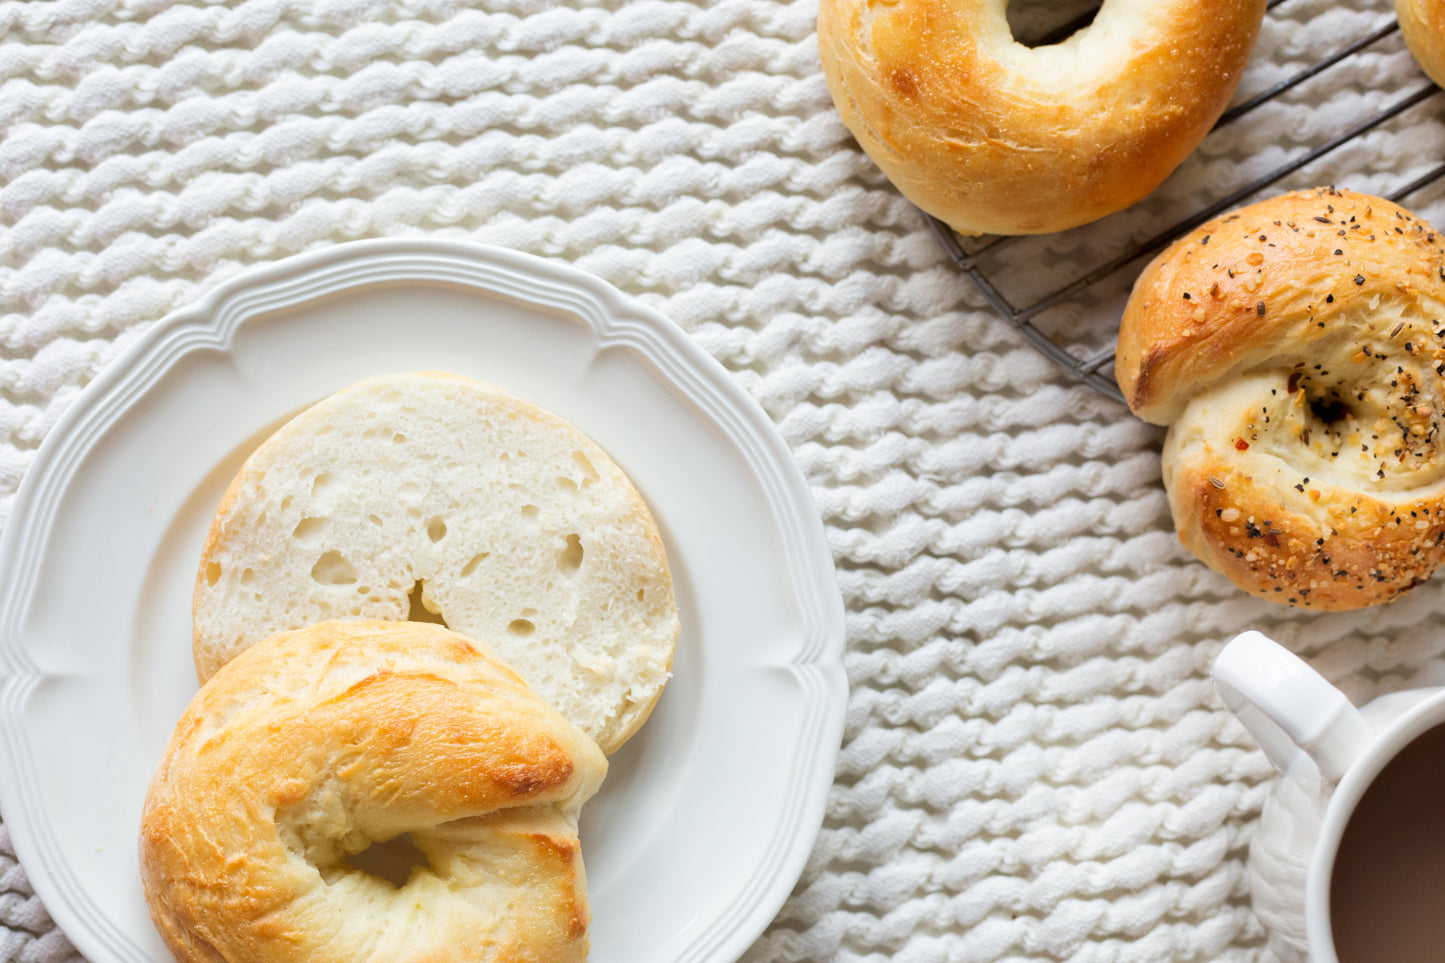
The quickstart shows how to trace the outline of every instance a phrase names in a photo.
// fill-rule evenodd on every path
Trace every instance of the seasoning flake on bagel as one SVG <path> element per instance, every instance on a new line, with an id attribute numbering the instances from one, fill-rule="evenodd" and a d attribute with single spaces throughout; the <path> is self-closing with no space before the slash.
<path id="1" fill-rule="evenodd" d="M 1445 461 L 1441 432 L 1445 409 L 1445 242 L 1427 223 L 1389 200 L 1325 187 L 1275 197 L 1215 219 L 1175 242 L 1148 266 L 1137 281 L 1122 320 L 1115 374 L 1130 407 L 1146 421 L 1169 426 L 1162 466 L 1180 538 L 1197 556 L 1251 594 L 1296 606 L 1340 610 L 1386 602 L 1426 580 L 1445 560 Z"/>
<path id="2" fill-rule="evenodd" d="M 1248 59 L 1265 12 L 1266 0 L 1105 0 L 1092 23 L 1060 44 L 1030 49 L 1014 40 L 1005 15 L 1007 0 L 821 0 L 818 25 L 820 54 L 827 83 L 845 124 L 894 185 L 915 204 L 965 234 L 1021 234 L 1057 231 L 1095 220 L 1134 203 L 1154 190 L 1202 140 L 1226 107 Z"/>

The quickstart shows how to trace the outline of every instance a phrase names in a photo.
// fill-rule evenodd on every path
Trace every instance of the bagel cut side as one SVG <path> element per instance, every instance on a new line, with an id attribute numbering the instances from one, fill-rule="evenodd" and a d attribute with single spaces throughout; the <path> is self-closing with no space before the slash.
<path id="1" fill-rule="evenodd" d="M 822 0 L 817 22 L 824 75 L 845 124 L 894 185 L 912 202 L 964 234 L 1025 234 L 1058 231 L 1094 220 L 1134 203 L 1154 190 L 1203 139 L 1225 108 L 1244 69 L 1264 15 L 1266 0 L 1105 0 L 1093 23 L 1059 44 L 1031 49 L 1013 40 L 1005 14 L 1006 0 Z"/>
<path id="2" fill-rule="evenodd" d="M 1325 187 L 1278 196 L 1213 220 L 1172 244 L 1145 269 L 1135 286 L 1122 319 L 1116 370 L 1121 390 L 1133 410 L 1148 422 L 1170 426 L 1163 453 L 1164 479 L 1179 537 L 1196 555 L 1250 594 L 1304 608 L 1353 609 L 1390 600 L 1428 578 L 1445 559 L 1445 244 L 1430 226 L 1389 200 Z"/>
<path id="3" fill-rule="evenodd" d="M 680 626 L 663 542 L 647 507 L 627 477 L 597 445 L 560 418 L 502 391 L 462 377 L 422 373 L 372 379 L 341 391 L 298 415 L 256 449 L 230 485 L 213 519 L 200 562 L 193 600 L 194 652 L 199 679 L 205 680 L 244 648 L 274 633 L 333 618 L 430 619 L 489 644 L 535 691 L 611 753 L 643 723 L 666 683 Z"/>
<path id="4" fill-rule="evenodd" d="M 346 963 L 363 960 L 417 963 L 585 960 L 590 920 L 577 829 L 578 810 L 600 785 L 608 765 L 597 745 L 542 701 L 493 654 L 439 625 L 333 621 L 272 637 L 240 655 L 204 684 L 178 723 L 147 792 L 140 835 L 141 877 L 153 920 L 175 958 L 182 963 Z M 370 847 L 405 835 L 418 854 L 405 879 L 389 881 L 352 864 Z"/>

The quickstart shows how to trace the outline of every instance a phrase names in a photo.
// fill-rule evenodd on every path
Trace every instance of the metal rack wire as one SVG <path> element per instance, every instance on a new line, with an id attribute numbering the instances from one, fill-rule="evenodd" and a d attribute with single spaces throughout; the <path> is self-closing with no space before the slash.
<path id="1" fill-rule="evenodd" d="M 984 262 L 1026 239 L 1012 236 L 961 237 L 940 220 L 930 217 L 930 225 L 955 263 L 999 315 L 1022 334 L 1038 350 L 1096 390 L 1119 401 L 1123 400 L 1111 372 L 1115 352 L 1112 336 L 1107 347 L 1083 351 L 1061 343 L 1038 323 L 1041 317 L 1079 299 L 1108 280 L 1132 282 L 1143 262 L 1175 239 L 1281 181 L 1441 92 L 1421 74 L 1419 87 L 1349 125 L 1322 142 L 1203 206 L 1167 220 L 1167 226 L 1150 231 L 1144 239 L 1113 245 L 1121 249 L 1099 265 L 1043 294 L 1031 295 L 1020 305 L 1005 295 L 992 274 L 985 270 Z M 1399 33 L 1394 18 L 1356 38 L 1313 63 L 1230 108 L 1217 122 L 1214 131 L 1238 124 L 1262 106 Z M 1399 203 L 1445 176 L 1444 162 L 1385 195 Z M 1095 4 L 1088 11 L 1037 39 L 1033 47 L 1059 42 L 1090 22 L 1099 5 Z M 1269 11 L 1291 0 L 1270 0 Z"/>

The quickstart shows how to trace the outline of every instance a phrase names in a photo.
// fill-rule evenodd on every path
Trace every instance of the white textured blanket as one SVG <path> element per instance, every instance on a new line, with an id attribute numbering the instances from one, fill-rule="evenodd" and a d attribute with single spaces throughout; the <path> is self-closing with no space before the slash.
<path id="1" fill-rule="evenodd" d="M 1257 625 L 1292 644 L 1355 697 L 1445 678 L 1445 577 L 1380 612 L 1330 617 L 1285 612 L 1240 595 L 1185 554 L 1173 536 L 1157 467 L 1158 432 L 1061 376 L 987 310 L 923 224 L 857 150 L 836 116 L 817 64 L 814 0 L 607 0 L 563 6 L 552 0 L 309 0 L 0 0 L 0 519 L 40 441 L 75 394 L 148 324 L 250 265 L 343 240 L 422 233 L 478 239 L 572 262 L 669 314 L 740 379 L 782 429 L 811 483 L 828 530 L 849 612 L 847 732 L 824 827 L 795 893 L 749 954 L 749 960 L 1138 961 L 1266 960 L 1244 883 L 1243 862 L 1271 771 L 1213 693 L 1207 670 L 1220 644 L 1237 630 Z M 1170 184 L 1171 196 L 1201 202 L 1301 151 L 1423 82 L 1395 36 L 1211 139 Z M 1387 0 L 1285 0 L 1269 17 L 1239 99 L 1391 18 Z M 1387 192 L 1445 157 L 1444 98 L 1435 98 L 1293 177 Z M 30 890 L 0 824 L 0 960 L 51 961 L 74 955 Z M 1073 235 L 1020 247 L 1002 263 L 1040 286 L 1072 276 L 1096 251 Z M 1445 225 L 1445 191 L 1434 187 L 1406 201 Z"/>

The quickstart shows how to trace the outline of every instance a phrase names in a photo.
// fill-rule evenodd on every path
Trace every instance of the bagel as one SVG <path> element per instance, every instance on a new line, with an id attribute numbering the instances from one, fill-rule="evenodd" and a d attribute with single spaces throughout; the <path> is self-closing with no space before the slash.
<path id="1" fill-rule="evenodd" d="M 1201 141 L 1225 108 L 1242 73 L 1263 18 L 1266 0 L 1105 0 L 1092 24 L 1058 45 L 1030 49 L 1013 40 L 1005 15 L 1006 0 L 822 0 L 818 20 L 820 55 L 826 80 L 843 120 L 863 148 L 909 200 L 964 234 L 1022 234 L 1058 231 L 1094 220 L 1134 203 L 1156 188 Z"/>
<path id="2" fill-rule="evenodd" d="M 644 722 L 667 679 L 680 626 L 666 556 L 656 524 L 631 482 L 601 449 L 568 423 L 504 392 L 462 377 L 425 373 L 375 378 L 337 393 L 295 417 L 252 452 L 221 500 L 203 548 L 193 599 L 193 646 L 198 675 L 202 681 L 245 647 L 273 634 L 331 618 L 436 619 L 469 637 L 485 639 L 543 698 L 611 753 Z"/>
<path id="3" fill-rule="evenodd" d="M 1403 36 L 1410 51 L 1429 77 L 1439 86 L 1445 79 L 1445 0 L 1395 0 L 1395 8 Z"/>
<path id="4" fill-rule="evenodd" d="M 1445 246 L 1430 226 L 1391 201 L 1347 191 L 1320 188 L 1275 197 L 1211 221 L 1174 243 L 1147 266 L 1132 291 L 1121 324 L 1116 371 L 1122 394 L 1140 417 L 1168 428 L 1162 469 L 1180 539 L 1200 558 L 1251 594 L 1305 608 L 1352 609 L 1387 601 L 1428 578 L 1445 558 L 1445 462 L 1441 432 L 1445 401 Z"/>
<path id="5" fill-rule="evenodd" d="M 332 621 L 274 637 L 241 654 L 204 685 L 179 720 L 148 790 L 140 834 L 141 873 L 147 905 L 165 943 L 179 963 L 324 963 L 363 960 L 414 963 L 586 959 L 589 912 L 577 831 L 578 812 L 606 775 L 607 761 L 593 742 L 539 699 L 494 655 L 442 627 L 429 624 Z M 409 834 L 420 857 L 399 886 L 349 863 L 367 846 Z"/>

